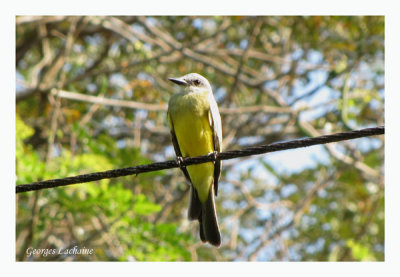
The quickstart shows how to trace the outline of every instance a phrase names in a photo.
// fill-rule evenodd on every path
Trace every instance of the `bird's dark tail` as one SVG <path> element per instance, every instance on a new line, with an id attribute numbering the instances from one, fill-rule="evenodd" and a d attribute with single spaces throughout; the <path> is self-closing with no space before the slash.
<path id="1" fill-rule="evenodd" d="M 216 211 L 215 205 L 214 194 L 214 186 L 211 184 L 207 201 L 203 203 L 199 200 L 196 190 L 192 186 L 189 207 L 189 219 L 193 220 L 197 219 L 199 221 L 200 233 L 200 237 L 203 242 L 208 242 L 213 245 L 218 247 L 221 243 L 221 237 L 219 229 Z"/>

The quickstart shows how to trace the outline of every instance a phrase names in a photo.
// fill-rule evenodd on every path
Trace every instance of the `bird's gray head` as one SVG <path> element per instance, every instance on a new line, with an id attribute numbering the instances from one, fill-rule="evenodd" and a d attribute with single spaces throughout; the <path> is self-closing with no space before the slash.
<path id="1" fill-rule="evenodd" d="M 167 79 L 181 86 L 184 86 L 188 88 L 194 89 L 198 88 L 199 89 L 203 89 L 211 90 L 211 86 L 206 78 L 205 78 L 199 74 L 195 73 L 190 73 L 188 74 L 178 78 L 171 78 Z"/>

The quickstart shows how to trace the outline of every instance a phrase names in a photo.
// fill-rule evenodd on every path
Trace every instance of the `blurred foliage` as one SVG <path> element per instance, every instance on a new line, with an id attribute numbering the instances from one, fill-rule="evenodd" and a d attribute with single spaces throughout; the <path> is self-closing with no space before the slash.
<path id="1" fill-rule="evenodd" d="M 220 109 L 223 123 L 224 150 L 380 125 L 384 125 L 384 16 L 343 16 L 269 17 L 222 16 L 120 17 L 92 16 L 75 17 L 58 16 L 21 16 L 16 18 L 16 172 L 18 184 L 144 164 L 174 158 L 166 116 L 166 106 L 170 97 L 178 89 L 166 79 L 197 71 L 210 81 Z M 16 260 L 148 261 L 207 260 L 231 261 L 254 260 L 384 261 L 384 135 L 322 146 L 317 153 L 310 148 L 300 150 L 309 155 L 310 162 L 294 154 L 285 160 L 275 155 L 245 158 L 224 162 L 217 205 L 223 240 L 219 249 L 202 244 L 198 236 L 198 224 L 187 220 L 188 187 L 179 169 L 142 174 L 16 195 Z M 27 249 L 70 249 L 75 247 L 95 250 L 92 255 L 27 255 Z M 116 105 L 93 103 L 89 97 L 133 101 L 143 107 L 134 109 Z M 56 93 L 61 91 L 79 94 L 79 102 Z M 299 169 L 289 167 L 295 162 L 304 165 Z"/>

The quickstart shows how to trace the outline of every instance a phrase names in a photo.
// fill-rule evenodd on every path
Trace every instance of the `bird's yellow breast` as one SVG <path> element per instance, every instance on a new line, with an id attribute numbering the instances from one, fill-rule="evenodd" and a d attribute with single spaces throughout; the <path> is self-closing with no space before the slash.
<path id="1" fill-rule="evenodd" d="M 213 135 L 209 120 L 209 100 L 208 91 L 200 92 L 183 93 L 172 96 L 169 105 L 169 119 L 172 124 L 181 152 L 184 157 L 193 157 L 207 154 L 214 151 Z M 203 202 L 207 200 L 209 188 L 213 181 L 214 167 L 213 163 L 206 163 L 202 164 L 188 166 L 187 169 L 193 184 L 198 192 L 200 200 Z"/>

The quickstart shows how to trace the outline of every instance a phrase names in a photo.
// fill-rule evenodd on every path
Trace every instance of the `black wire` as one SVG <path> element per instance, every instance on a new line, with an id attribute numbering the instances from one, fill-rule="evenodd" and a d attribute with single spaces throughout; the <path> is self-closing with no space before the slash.
<path id="1" fill-rule="evenodd" d="M 384 134 L 384 125 L 379 127 L 369 128 L 347 132 L 338 133 L 316 137 L 292 140 L 286 142 L 282 142 L 265 145 L 250 147 L 240 150 L 236 150 L 221 152 L 216 159 L 223 160 L 233 159 L 235 158 L 263 154 L 271 152 L 304 147 L 352 139 L 369 136 Z M 55 179 L 19 185 L 16 186 L 16 193 L 32 191 L 69 185 L 73 184 L 82 183 L 130 175 L 137 175 L 141 173 L 149 172 L 179 167 L 177 160 L 169 160 L 171 161 L 160 162 L 144 165 L 93 173 L 58 179 Z M 189 158 L 184 158 L 183 162 L 181 166 L 185 166 L 207 162 L 216 160 L 213 154 Z"/>

